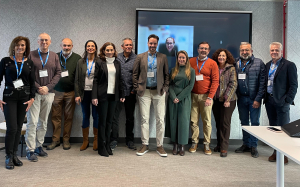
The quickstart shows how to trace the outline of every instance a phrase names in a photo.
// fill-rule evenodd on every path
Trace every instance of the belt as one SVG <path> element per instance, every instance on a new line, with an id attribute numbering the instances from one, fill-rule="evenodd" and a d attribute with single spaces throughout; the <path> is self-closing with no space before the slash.
<path id="1" fill-rule="evenodd" d="M 17 88 L 10 86 L 5 86 L 5 89 L 16 90 L 20 91 L 21 90 L 25 89 L 25 87 L 23 86 Z"/>
<path id="2" fill-rule="evenodd" d="M 153 87 L 146 87 L 146 89 L 155 90 L 157 89 L 157 86 Z"/>
<path id="3" fill-rule="evenodd" d="M 268 93 L 267 92 L 268 96 L 273 97 L 273 94 L 271 93 L 272 94 Z"/>

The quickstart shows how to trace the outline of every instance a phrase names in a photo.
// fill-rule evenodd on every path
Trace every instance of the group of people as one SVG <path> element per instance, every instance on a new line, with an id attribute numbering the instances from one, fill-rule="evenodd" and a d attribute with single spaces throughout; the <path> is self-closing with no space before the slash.
<path id="1" fill-rule="evenodd" d="M 137 55 L 132 52 L 134 42 L 129 38 L 124 38 L 121 45 L 123 52 L 117 54 L 115 44 L 107 42 L 101 47 L 98 55 L 98 47 L 95 41 L 89 39 L 85 44 L 82 57 L 72 51 L 73 46 L 72 39 L 64 38 L 61 42 L 61 50 L 58 54 L 50 51 L 51 37 L 45 33 L 41 33 L 38 38 L 39 49 L 30 52 L 30 42 L 28 38 L 19 36 L 12 41 L 9 50 L 9 56 L 2 59 L 0 63 L 0 81 L 5 77 L 5 87 L 0 106 L 5 115 L 7 130 L 5 139 L 6 157 L 5 163 L 8 170 L 24 164 L 17 157 L 18 146 L 24 118 L 27 112 L 27 126 L 25 138 L 26 143 L 27 159 L 34 162 L 38 161 L 38 156 L 45 157 L 49 155 L 43 150 L 43 146 L 50 110 L 53 127 L 52 143 L 47 146 L 47 150 L 51 150 L 61 145 L 60 138 L 62 127 L 62 113 L 63 117 L 63 149 L 68 150 L 71 146 L 69 142 L 75 105 L 80 103 L 83 115 L 82 124 L 82 130 L 83 142 L 80 148 L 81 152 L 89 147 L 89 129 L 91 112 L 93 119 L 93 132 L 94 136 L 93 149 L 100 155 L 106 157 L 113 154 L 112 150 L 117 147 L 119 133 L 119 115 L 124 103 L 126 116 L 126 146 L 130 149 L 136 149 L 134 142 L 134 116 L 135 102 L 139 102 L 142 147 L 135 153 L 140 157 L 149 151 L 149 129 L 150 107 L 153 102 L 156 124 L 156 152 L 163 157 L 168 156 L 162 145 L 165 135 L 165 129 L 169 129 L 169 134 L 173 143 L 173 155 L 185 155 L 185 146 L 188 142 L 189 136 L 189 127 L 192 131 L 192 145 L 188 151 L 192 153 L 197 151 L 199 140 L 199 116 L 203 121 L 204 147 L 204 154 L 209 155 L 213 153 L 210 148 L 211 134 L 211 112 L 216 120 L 217 136 L 217 146 L 212 150 L 220 153 L 220 157 L 226 157 L 229 143 L 231 117 L 237 103 L 241 124 L 257 126 L 259 122 L 262 100 L 264 99 L 270 126 L 280 126 L 289 123 L 289 110 L 296 94 L 298 85 L 297 76 L 297 70 L 295 64 L 282 57 L 282 45 L 276 41 L 270 44 L 270 53 L 272 60 L 265 65 L 263 61 L 253 56 L 251 44 L 243 41 L 240 46 L 240 57 L 235 59 L 227 49 L 219 49 L 214 52 L 211 59 L 207 57 L 211 49 L 209 42 L 201 42 L 197 49 L 199 55 L 189 59 L 188 53 L 182 50 L 177 52 L 175 67 L 169 72 L 167 56 L 157 51 L 159 37 L 153 34 L 148 37 L 148 51 Z M 243 130 L 243 145 L 234 151 L 238 153 L 249 152 L 256 159 L 259 155 L 257 149 L 257 139 Z M 274 152 L 268 161 L 276 161 L 276 152 Z M 164 121 L 167 110 L 167 122 Z M 169 94 L 167 104 L 165 97 Z M 285 156 L 285 163 L 289 162 Z"/>

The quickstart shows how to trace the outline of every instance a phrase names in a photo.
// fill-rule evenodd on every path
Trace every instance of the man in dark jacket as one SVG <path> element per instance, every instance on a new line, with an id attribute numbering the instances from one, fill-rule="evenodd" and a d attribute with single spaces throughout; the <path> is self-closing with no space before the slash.
<path id="1" fill-rule="evenodd" d="M 238 99 L 237 103 L 238 107 L 240 122 L 241 120 L 241 125 L 249 126 L 249 116 L 250 114 L 251 126 L 259 126 L 260 122 L 259 121 L 261 110 L 261 102 L 264 94 L 265 84 L 265 74 L 266 70 L 264 62 L 260 59 L 256 58 L 252 55 L 252 48 L 250 43 L 246 42 L 242 42 L 240 46 L 240 56 L 236 62 L 236 71 L 238 75 L 238 84 L 237 93 Z M 257 138 L 251 135 L 247 132 L 243 130 L 243 145 L 235 150 L 236 153 L 251 152 L 251 156 L 255 158 L 259 156 L 257 149 Z"/>
<path id="2" fill-rule="evenodd" d="M 295 64 L 287 60 L 282 57 L 282 44 L 278 42 L 274 42 L 270 44 L 270 53 L 272 60 L 266 64 L 266 92 L 264 100 L 265 105 L 270 126 L 281 126 L 289 123 L 290 121 L 289 113 L 291 104 L 294 104 L 294 100 L 297 90 L 298 86 L 297 75 L 297 69 Z M 270 162 L 276 162 L 276 149 L 274 152 L 269 158 Z M 284 163 L 287 164 L 288 160 L 286 156 L 284 158 Z"/>

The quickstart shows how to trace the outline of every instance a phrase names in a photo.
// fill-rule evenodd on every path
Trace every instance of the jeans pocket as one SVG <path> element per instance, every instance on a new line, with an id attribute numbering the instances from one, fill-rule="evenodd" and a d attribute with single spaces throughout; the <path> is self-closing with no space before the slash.
<path id="1" fill-rule="evenodd" d="M 14 91 L 13 93 L 13 90 L 5 89 L 3 93 L 3 96 L 9 97 L 9 96 L 13 95 Z"/>

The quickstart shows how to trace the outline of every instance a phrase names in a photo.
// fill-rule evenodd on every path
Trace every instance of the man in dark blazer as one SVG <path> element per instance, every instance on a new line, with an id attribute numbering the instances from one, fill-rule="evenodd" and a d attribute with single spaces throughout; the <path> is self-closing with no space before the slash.
<path id="1" fill-rule="evenodd" d="M 152 101 L 156 118 L 156 130 L 157 152 L 161 157 L 166 157 L 167 155 L 163 148 L 163 142 L 165 127 L 164 116 L 165 118 L 165 96 L 168 89 L 169 84 L 168 61 L 166 55 L 158 52 L 156 50 L 158 43 L 159 37 L 153 34 L 148 37 L 148 51 L 137 56 L 133 68 L 133 86 L 138 96 L 141 115 L 141 132 L 142 146 L 136 154 L 140 157 L 149 151 L 148 144 L 149 146 L 149 128 L 150 106 Z"/>
<path id="2" fill-rule="evenodd" d="M 290 122 L 290 115 L 289 113 L 291 104 L 294 104 L 294 100 L 297 90 L 298 86 L 297 75 L 297 69 L 295 64 L 287 60 L 282 57 L 282 44 L 278 42 L 274 42 L 270 44 L 270 53 L 272 60 L 266 64 L 267 73 L 266 78 L 266 89 L 264 101 L 270 126 L 282 126 Z M 269 158 L 270 162 L 276 162 L 276 149 L 273 153 Z M 284 158 L 284 163 L 287 164 L 288 160 L 286 156 Z"/>

